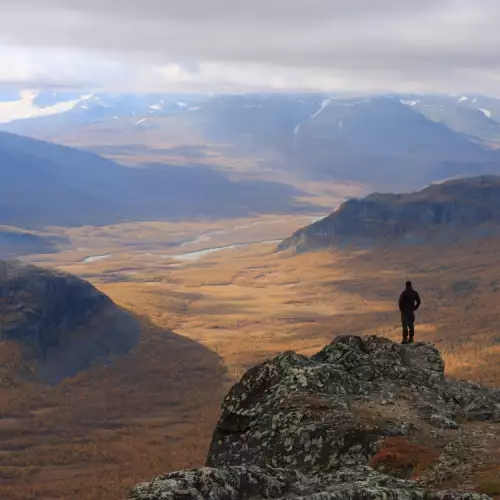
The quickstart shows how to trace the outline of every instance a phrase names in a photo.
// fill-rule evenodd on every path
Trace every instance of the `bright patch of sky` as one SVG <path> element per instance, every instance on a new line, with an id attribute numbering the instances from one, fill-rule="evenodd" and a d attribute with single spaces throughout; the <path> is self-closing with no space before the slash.
<path id="1" fill-rule="evenodd" d="M 55 104 L 51 106 L 44 107 L 40 107 L 35 104 L 35 99 L 38 94 L 36 91 L 22 91 L 19 99 L 15 101 L 0 101 L 0 123 L 6 123 L 10 121 L 28 118 L 32 118 L 51 115 L 68 111 L 72 109 L 81 102 L 81 99 L 72 100 Z"/>

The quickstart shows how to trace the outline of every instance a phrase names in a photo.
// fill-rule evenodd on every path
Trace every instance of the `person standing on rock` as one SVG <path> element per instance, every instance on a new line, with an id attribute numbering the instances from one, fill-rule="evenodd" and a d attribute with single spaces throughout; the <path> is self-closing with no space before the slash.
<path id="1" fill-rule="evenodd" d="M 414 333 L 415 311 L 420 307 L 421 301 L 420 297 L 417 291 L 414 290 L 410 281 L 405 282 L 405 289 L 401 294 L 399 298 L 399 308 L 401 313 L 401 317 L 403 330 L 403 344 L 413 343 L 414 339 Z"/>

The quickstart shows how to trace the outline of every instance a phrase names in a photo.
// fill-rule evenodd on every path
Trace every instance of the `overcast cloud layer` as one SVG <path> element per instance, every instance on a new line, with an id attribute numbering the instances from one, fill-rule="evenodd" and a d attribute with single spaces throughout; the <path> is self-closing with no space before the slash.
<path id="1" fill-rule="evenodd" d="M 428 91 L 457 93 L 468 92 L 500 95 L 500 0 L 290 0 L 103 0 L 0 0 L 0 82 L 30 88 L 44 86 L 92 87 L 113 90 L 158 91 L 178 90 L 237 91 L 255 90 Z"/>

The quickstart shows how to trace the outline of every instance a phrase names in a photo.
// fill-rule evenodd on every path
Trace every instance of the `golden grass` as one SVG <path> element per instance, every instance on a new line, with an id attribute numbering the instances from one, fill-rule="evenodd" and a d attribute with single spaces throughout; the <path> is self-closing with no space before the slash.
<path id="1" fill-rule="evenodd" d="M 203 462 L 212 430 L 218 418 L 219 402 L 227 388 L 224 370 L 216 355 L 195 343 L 145 323 L 142 341 L 133 353 L 117 362 L 113 368 L 96 368 L 54 388 L 42 388 L 36 384 L 16 382 L 15 387 L 0 387 L 0 403 L 4 419 L 0 417 L 0 497 L 11 500 L 34 498 L 73 499 L 124 498 L 131 485 L 148 477 L 180 466 L 193 467 Z M 211 392 L 205 390 L 206 381 L 210 381 Z"/>
<path id="2" fill-rule="evenodd" d="M 219 353 L 236 373 L 258 360 L 289 348 L 308 353 L 320 348 L 337 334 L 380 334 L 396 340 L 400 338 L 399 315 L 396 306 L 397 297 L 405 280 L 410 277 L 422 294 L 423 305 L 417 316 L 417 338 L 435 343 L 443 351 L 449 375 L 476 379 L 489 384 L 499 384 L 500 375 L 490 368 L 499 359 L 500 339 L 496 326 L 500 313 L 500 290 L 496 290 L 496 282 L 500 282 L 500 269 L 496 261 L 498 242 L 491 240 L 479 256 L 474 256 L 475 249 L 463 245 L 443 248 L 447 251 L 433 255 L 421 249 L 402 249 L 393 251 L 340 253 L 322 252 L 298 256 L 276 255 L 272 246 L 262 246 L 210 255 L 201 260 L 169 268 L 156 282 L 99 284 L 102 289 L 123 304 L 149 315 L 155 323 L 173 328 L 179 333 L 200 342 Z"/>

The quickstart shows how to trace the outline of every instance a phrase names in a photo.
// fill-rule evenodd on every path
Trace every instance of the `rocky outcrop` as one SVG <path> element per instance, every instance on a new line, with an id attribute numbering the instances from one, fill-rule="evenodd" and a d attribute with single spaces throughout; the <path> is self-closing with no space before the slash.
<path id="1" fill-rule="evenodd" d="M 339 209 L 320 221 L 301 229 L 280 244 L 279 250 L 294 249 L 297 253 L 331 246 L 342 246 L 346 245 L 363 246 L 372 245 L 378 242 L 396 242 L 406 244 L 421 244 L 431 241 L 450 242 L 463 235 L 481 236 L 500 233 L 500 177 L 492 176 L 482 176 L 450 181 L 440 184 L 434 184 L 421 191 L 408 194 L 372 194 L 363 199 L 350 200 L 341 205 Z"/>
<path id="2" fill-rule="evenodd" d="M 495 427 L 500 418 L 500 390 L 485 388 L 470 382 L 450 380 L 444 376 L 444 363 L 437 349 L 425 343 L 403 346 L 375 336 L 340 336 L 313 357 L 287 352 L 250 370 L 232 389 L 224 401 L 220 420 L 214 433 L 206 468 L 169 474 L 135 487 L 128 498 L 135 500 L 177 500 L 206 499 L 221 500 L 283 498 L 307 498 L 313 500 L 344 499 L 464 499 L 481 497 L 471 491 L 442 491 L 437 488 L 444 479 L 463 478 L 468 466 L 473 460 L 469 452 L 457 453 L 458 443 L 467 442 L 469 423 L 486 422 Z"/>
<path id="3" fill-rule="evenodd" d="M 15 341 L 23 346 L 27 358 L 31 358 L 36 366 L 36 373 L 43 381 L 56 382 L 86 369 L 95 361 L 109 362 L 113 356 L 126 354 L 138 341 L 140 331 L 138 323 L 131 315 L 117 307 L 112 301 L 89 283 L 69 274 L 51 271 L 15 262 L 0 261 L 0 340 Z"/>
<path id="4" fill-rule="evenodd" d="M 235 500 L 281 499 L 292 498 L 298 500 L 341 500 L 345 499 L 382 500 L 390 499 L 413 500 L 482 500 L 488 497 L 468 492 L 461 493 L 450 491 L 430 492 L 414 487 L 410 482 L 389 477 L 378 473 L 368 468 L 361 468 L 341 471 L 336 474 L 315 478 L 308 477 L 297 471 L 277 469 L 268 470 L 250 466 L 248 467 L 230 467 L 223 469 L 204 468 L 198 470 L 175 473 L 157 478 L 151 482 L 138 485 L 129 496 L 130 500 Z"/>

